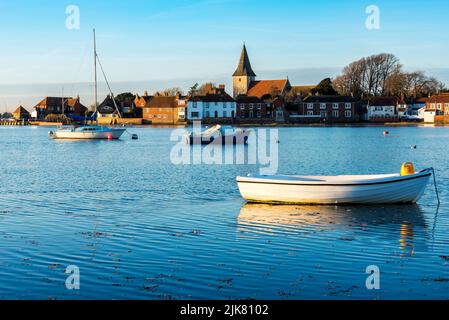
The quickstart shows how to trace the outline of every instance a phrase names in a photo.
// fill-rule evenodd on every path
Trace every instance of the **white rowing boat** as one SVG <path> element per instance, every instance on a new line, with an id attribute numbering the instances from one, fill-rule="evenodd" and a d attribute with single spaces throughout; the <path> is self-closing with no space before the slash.
<path id="1" fill-rule="evenodd" d="M 422 196 L 434 169 L 430 168 L 417 173 L 405 175 L 397 174 L 375 175 L 321 176 L 257 176 L 237 177 L 237 181 L 240 192 L 244 199 L 252 203 L 297 204 L 332 205 L 355 204 L 395 204 L 416 203 Z"/>

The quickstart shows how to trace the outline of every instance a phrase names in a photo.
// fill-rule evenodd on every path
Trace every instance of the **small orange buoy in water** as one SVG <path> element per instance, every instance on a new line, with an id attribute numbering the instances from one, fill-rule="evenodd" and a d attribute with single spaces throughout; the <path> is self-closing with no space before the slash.
<path id="1" fill-rule="evenodd" d="M 383 133 L 384 135 L 388 135 L 391 133 L 388 131 L 384 131 Z"/>

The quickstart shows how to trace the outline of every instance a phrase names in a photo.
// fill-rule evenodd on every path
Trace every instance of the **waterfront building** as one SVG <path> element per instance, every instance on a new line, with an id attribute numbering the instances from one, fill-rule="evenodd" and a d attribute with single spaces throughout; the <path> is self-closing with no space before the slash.
<path id="1" fill-rule="evenodd" d="M 226 93 L 224 84 L 218 87 L 212 86 L 204 95 L 194 95 L 187 100 L 187 118 L 189 121 L 200 120 L 212 121 L 217 120 L 223 120 L 230 121 L 234 119 L 236 115 L 236 102 L 230 95 Z"/>
<path id="2" fill-rule="evenodd" d="M 290 118 L 300 122 L 353 122 L 359 119 L 356 108 L 356 99 L 349 96 L 307 96 L 299 105 L 297 115 L 291 115 Z"/>
<path id="3" fill-rule="evenodd" d="M 256 75 L 251 66 L 250 60 L 247 51 L 246 47 L 244 44 L 237 68 L 233 75 L 233 95 L 235 99 L 239 96 L 245 95 L 261 99 L 269 94 L 273 97 L 278 96 L 284 96 L 292 88 L 288 79 L 272 80 L 256 80 Z"/>
<path id="4" fill-rule="evenodd" d="M 449 116 L 449 93 L 442 93 L 435 95 L 431 96 L 426 99 L 426 111 L 435 111 L 437 115 L 442 115 Z"/>
<path id="5" fill-rule="evenodd" d="M 186 120 L 186 100 L 179 95 L 175 96 L 165 96 L 162 95 L 158 96 L 154 96 L 148 99 L 143 109 L 143 119 L 152 123 L 153 124 L 175 124 L 184 123 Z"/>
<path id="6" fill-rule="evenodd" d="M 134 103 L 134 99 L 123 101 L 118 102 L 113 100 L 109 94 L 102 103 L 98 106 L 97 111 L 97 115 L 98 121 L 102 124 L 118 124 L 120 118 L 132 119 L 133 118 L 142 118 L 142 109 L 136 107 Z"/>
<path id="7" fill-rule="evenodd" d="M 435 123 L 438 117 L 439 122 L 447 122 L 449 117 L 449 93 L 439 93 L 441 94 L 434 95 L 426 98 L 426 104 L 424 114 L 424 121 L 428 123 Z"/>
<path id="8" fill-rule="evenodd" d="M 419 98 L 421 99 L 417 99 L 408 101 L 407 106 L 408 106 L 407 111 L 407 115 L 409 116 L 413 116 L 420 117 L 420 110 L 426 107 L 427 98 Z"/>
<path id="9" fill-rule="evenodd" d="M 97 108 L 97 118 L 100 123 L 105 124 L 117 124 L 120 117 L 117 110 L 118 106 L 116 107 L 113 100 L 109 94 L 104 100 Z"/>
<path id="10" fill-rule="evenodd" d="M 64 114 L 69 115 L 84 116 L 88 108 L 80 103 L 80 98 L 64 97 L 46 97 L 33 107 L 33 110 L 31 114 L 31 118 L 36 119 L 44 119 L 47 115 L 52 114 Z"/>
<path id="11" fill-rule="evenodd" d="M 145 91 L 143 96 L 139 96 L 138 94 L 135 95 L 134 104 L 137 108 L 144 108 L 152 96 L 149 95 L 147 91 Z"/>
<path id="12" fill-rule="evenodd" d="M 239 95 L 236 100 L 237 110 L 237 118 L 242 119 L 264 119 L 273 117 L 272 112 L 272 105 L 257 97 L 243 95 Z"/>
<path id="13" fill-rule="evenodd" d="M 376 122 L 399 121 L 399 117 L 398 110 L 399 106 L 402 106 L 401 111 L 403 108 L 403 104 L 399 98 L 395 97 L 373 97 L 368 100 L 367 111 L 368 121 Z"/>
<path id="14" fill-rule="evenodd" d="M 31 116 L 31 115 L 23 106 L 19 106 L 12 114 L 14 119 L 19 120 L 29 120 Z"/>

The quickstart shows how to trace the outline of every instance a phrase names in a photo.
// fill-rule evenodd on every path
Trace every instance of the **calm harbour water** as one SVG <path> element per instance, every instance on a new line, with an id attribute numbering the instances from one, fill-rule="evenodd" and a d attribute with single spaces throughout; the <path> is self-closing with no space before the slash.
<path id="1" fill-rule="evenodd" d="M 403 161 L 413 161 L 418 169 L 432 166 L 436 168 L 442 203 L 438 213 L 433 185 L 429 187 L 417 206 L 324 207 L 245 205 L 238 192 L 234 177 L 258 171 L 254 165 L 178 166 L 171 164 L 169 155 L 174 142 L 168 141 L 172 129 L 152 128 L 134 128 L 140 139 L 133 142 L 127 134 L 119 141 L 96 141 L 86 142 L 54 141 L 47 138 L 48 128 L 19 127 L 0 127 L 0 299 L 322 299 L 449 299 L 449 161 L 449 128 L 417 127 L 389 128 L 391 136 L 382 136 L 383 128 L 279 128 L 279 174 L 353 174 L 398 172 Z M 365 268 L 375 264 L 381 269 L 381 290 L 368 291 L 365 286 Z M 76 264 L 81 270 L 81 288 L 77 291 L 67 291 L 65 267 Z"/>

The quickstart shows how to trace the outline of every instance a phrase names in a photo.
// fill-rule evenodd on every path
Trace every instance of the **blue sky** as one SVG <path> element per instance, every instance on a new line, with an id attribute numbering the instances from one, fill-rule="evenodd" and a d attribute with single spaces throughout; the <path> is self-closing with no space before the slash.
<path id="1" fill-rule="evenodd" d="M 291 0 L 268 1 L 264 0 L 145 0 L 112 1 L 94 0 L 52 1 L 15 0 L 0 2 L 0 85 L 86 82 L 91 80 L 92 67 L 91 46 L 91 29 L 97 28 L 99 54 L 111 81 L 141 81 L 163 79 L 202 78 L 206 81 L 216 75 L 233 74 L 244 40 L 247 45 L 254 69 L 258 71 L 341 67 L 360 57 L 381 52 L 389 52 L 397 55 L 406 67 L 416 69 L 449 68 L 447 57 L 449 50 L 449 21 L 446 17 L 449 7 L 447 1 L 393 1 L 377 0 L 367 1 L 345 0 L 336 1 L 320 0 L 311 1 Z M 366 7 L 373 4 L 380 8 L 381 30 L 365 29 Z M 67 6 L 73 4 L 80 8 L 80 30 L 67 30 L 65 26 Z"/>

